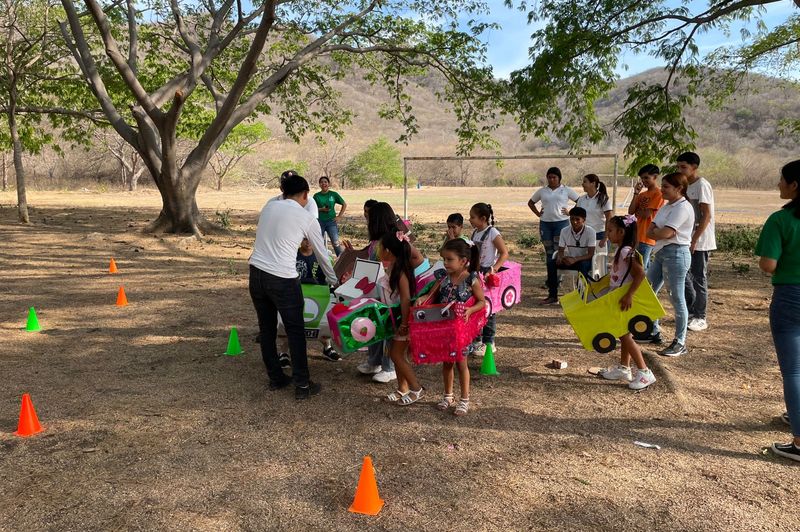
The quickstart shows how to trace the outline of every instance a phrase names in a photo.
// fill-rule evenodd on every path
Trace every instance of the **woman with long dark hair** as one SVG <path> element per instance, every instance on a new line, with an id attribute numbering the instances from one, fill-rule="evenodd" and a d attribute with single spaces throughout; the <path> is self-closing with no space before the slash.
<path id="1" fill-rule="evenodd" d="M 606 224 L 613 214 L 613 207 L 609 198 L 606 186 L 596 174 L 588 174 L 583 177 L 582 186 L 585 194 L 577 199 L 576 206 L 581 207 L 586 210 L 587 215 L 586 220 L 586 224 L 590 227 L 595 230 L 597 243 L 597 247 L 604 248 L 607 242 L 606 233 Z"/>
<path id="2" fill-rule="evenodd" d="M 760 257 L 759 266 L 763 271 L 772 275 L 773 293 L 770 309 L 770 326 L 783 382 L 784 396 L 787 411 L 786 416 L 792 429 L 793 441 L 785 444 L 775 443 L 771 447 L 775 454 L 800 462 L 800 159 L 786 164 L 781 171 L 781 178 L 778 185 L 781 199 L 790 200 L 783 208 L 771 215 L 763 226 L 755 251 Z"/>

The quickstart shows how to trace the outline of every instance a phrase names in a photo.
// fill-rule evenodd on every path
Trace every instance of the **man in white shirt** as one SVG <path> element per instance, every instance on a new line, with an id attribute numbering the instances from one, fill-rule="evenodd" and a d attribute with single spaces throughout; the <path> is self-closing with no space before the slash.
<path id="1" fill-rule="evenodd" d="M 294 174 L 282 179 L 283 201 L 269 201 L 262 210 L 259 220 L 253 252 L 249 260 L 250 268 L 249 290 L 258 317 L 262 355 L 269 378 L 269 388 L 274 390 L 286 387 L 294 380 L 296 399 L 304 399 L 320 392 L 321 386 L 309 380 L 309 376 L 303 314 L 304 300 L 295 263 L 298 248 L 304 237 L 308 239 L 329 284 L 336 285 L 336 276 L 330 264 L 316 218 L 304 209 L 308 201 L 309 186 L 304 177 Z M 279 361 L 276 342 L 279 312 L 287 335 L 292 366 L 292 378 L 284 374 Z"/>
<path id="2" fill-rule="evenodd" d="M 581 207 L 573 207 L 569 212 L 570 225 L 562 229 L 558 244 L 559 248 L 556 263 L 558 268 L 576 270 L 580 272 L 588 279 L 592 268 L 592 261 L 596 246 L 596 231 L 586 223 L 586 210 Z"/>
<path id="3" fill-rule="evenodd" d="M 699 176 L 697 171 L 700 163 L 700 157 L 695 152 L 687 152 L 680 155 L 677 159 L 677 169 L 687 176 L 689 184 L 686 195 L 694 210 L 695 216 L 695 224 L 690 245 L 691 259 L 691 266 L 685 282 L 685 294 L 689 317 L 688 329 L 696 332 L 707 329 L 706 313 L 708 294 L 707 284 L 708 262 L 710 252 L 716 249 L 715 228 L 714 218 L 715 212 L 713 189 L 707 180 Z"/>

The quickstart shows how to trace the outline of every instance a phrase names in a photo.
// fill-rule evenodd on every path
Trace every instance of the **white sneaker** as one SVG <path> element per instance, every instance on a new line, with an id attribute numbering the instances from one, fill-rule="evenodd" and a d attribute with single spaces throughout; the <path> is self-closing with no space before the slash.
<path id="1" fill-rule="evenodd" d="M 357 370 L 361 373 L 366 375 L 370 375 L 375 374 L 382 370 L 382 365 L 371 365 L 367 360 L 357 366 Z"/>
<path id="2" fill-rule="evenodd" d="M 629 383 L 628 388 L 635 390 L 641 390 L 651 385 L 657 381 L 655 377 L 650 369 L 644 370 L 638 370 L 633 380 Z"/>
<path id="3" fill-rule="evenodd" d="M 396 380 L 396 371 L 385 371 L 381 370 L 381 371 L 373 375 L 372 380 L 378 382 L 383 383 L 387 383 L 393 380 Z"/>
<path id="4" fill-rule="evenodd" d="M 695 318 L 691 320 L 687 326 L 688 329 L 692 331 L 697 332 L 705 330 L 708 328 L 708 322 L 704 319 L 699 318 Z"/>
<path id="5" fill-rule="evenodd" d="M 600 372 L 600 374 L 604 379 L 611 380 L 624 380 L 630 382 L 632 379 L 632 375 L 631 368 L 624 366 L 620 364 L 616 364 Z"/>
<path id="6" fill-rule="evenodd" d="M 473 343 L 473 348 L 470 352 L 476 357 L 484 357 L 486 348 L 485 344 L 481 343 L 475 343 L 474 345 Z"/>

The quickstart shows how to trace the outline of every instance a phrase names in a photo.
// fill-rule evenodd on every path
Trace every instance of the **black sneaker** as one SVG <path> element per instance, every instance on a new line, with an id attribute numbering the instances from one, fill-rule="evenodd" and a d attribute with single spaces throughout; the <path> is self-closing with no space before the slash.
<path id="1" fill-rule="evenodd" d="M 655 332 L 657 333 L 653 333 L 647 337 L 642 339 L 635 339 L 636 342 L 642 344 L 646 344 L 661 345 L 663 341 L 660 332 Z"/>
<path id="2" fill-rule="evenodd" d="M 291 359 L 289 354 L 284 352 L 283 352 L 278 355 L 279 362 L 282 368 L 286 368 L 290 367 L 291 363 Z"/>
<path id="3" fill-rule="evenodd" d="M 311 396 L 318 395 L 321 390 L 321 384 L 309 381 L 308 385 L 304 387 L 298 386 L 295 387 L 295 400 L 301 400 L 309 398 Z"/>
<path id="4" fill-rule="evenodd" d="M 784 412 L 781 416 L 780 415 L 781 419 L 785 424 L 790 426 L 791 425 L 789 417 L 788 412 Z"/>
<path id="5" fill-rule="evenodd" d="M 272 391 L 278 390 L 286 387 L 292 383 L 292 378 L 288 376 L 284 375 L 282 379 L 276 380 L 269 379 L 268 389 Z"/>
<path id="6" fill-rule="evenodd" d="M 324 349 L 322 354 L 325 359 L 332 361 L 338 361 L 342 358 L 339 354 L 333 347 L 329 346 Z"/>
<path id="7" fill-rule="evenodd" d="M 796 461 L 800 461 L 800 448 L 792 443 L 783 444 L 779 443 L 773 443 L 771 448 L 773 453 L 780 456 Z"/>
<path id="8" fill-rule="evenodd" d="M 682 344 L 676 340 L 673 340 L 669 347 L 663 350 L 659 351 L 658 355 L 659 354 L 663 356 L 673 357 L 677 357 L 683 355 L 688 354 L 688 350 L 684 344 Z"/>

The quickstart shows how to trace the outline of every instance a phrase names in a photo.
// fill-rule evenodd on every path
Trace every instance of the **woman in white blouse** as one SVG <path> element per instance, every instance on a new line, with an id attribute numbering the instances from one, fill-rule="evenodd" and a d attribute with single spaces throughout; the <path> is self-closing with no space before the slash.
<path id="1" fill-rule="evenodd" d="M 613 208 L 607 192 L 606 186 L 596 174 L 588 174 L 583 177 L 582 184 L 583 189 L 586 194 L 577 199 L 576 206 L 583 208 L 587 212 L 586 225 L 595 230 L 597 242 L 597 247 L 605 248 L 607 240 L 605 233 L 606 224 L 613 214 Z"/>
<path id="2" fill-rule="evenodd" d="M 675 313 L 675 337 L 670 346 L 658 353 L 662 355 L 675 357 L 688 353 L 685 343 L 686 339 L 688 316 L 684 287 L 686 276 L 691 264 L 690 246 L 694 227 L 694 210 L 685 196 L 688 185 L 688 178 L 683 173 L 672 173 L 663 177 L 661 189 L 665 203 L 658 212 L 646 235 L 656 241 L 653 258 L 647 272 L 647 278 L 656 294 L 667 281 L 670 297 Z M 649 342 L 660 344 L 661 338 L 657 321 Z"/>

